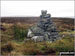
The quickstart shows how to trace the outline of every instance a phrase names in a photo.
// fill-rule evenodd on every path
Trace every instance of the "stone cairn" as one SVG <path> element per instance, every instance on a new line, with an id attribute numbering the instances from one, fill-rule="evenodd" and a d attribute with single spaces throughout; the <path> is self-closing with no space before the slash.
<path id="1" fill-rule="evenodd" d="M 46 13 L 48 12 L 46 10 L 42 10 L 41 14 L 43 15 L 40 15 L 40 18 L 36 26 L 30 28 L 28 32 L 28 37 L 29 37 L 34 40 L 37 41 L 51 41 L 52 42 L 58 39 L 59 39 L 59 37 L 58 30 L 57 30 L 55 25 L 54 24 L 51 19 L 51 15 Z"/>

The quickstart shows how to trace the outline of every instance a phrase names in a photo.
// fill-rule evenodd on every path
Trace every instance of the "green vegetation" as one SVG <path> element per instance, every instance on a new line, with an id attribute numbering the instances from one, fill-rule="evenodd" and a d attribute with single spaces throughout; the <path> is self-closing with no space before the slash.
<path id="1" fill-rule="evenodd" d="M 56 40 L 58 41 L 52 43 L 44 42 L 40 42 L 36 43 L 32 41 L 29 41 L 25 43 L 23 42 L 20 43 L 11 41 L 6 45 L 2 46 L 1 50 L 2 48 L 2 54 L 4 54 L 9 51 L 10 50 L 10 52 L 8 53 L 13 54 L 12 52 L 15 51 L 15 54 L 14 55 L 18 53 L 18 52 L 23 54 L 24 55 L 34 55 L 39 54 L 37 55 L 41 54 L 45 54 L 43 55 L 50 54 L 56 54 L 57 52 L 61 52 L 66 51 L 64 52 L 69 51 L 74 51 L 74 39 L 70 37 L 64 37 L 64 38 L 60 40 Z M 9 49 L 6 48 L 4 47 L 8 47 L 12 49 L 7 50 Z M 6 51 L 6 52 L 4 51 L 5 49 Z M 4 49 L 3 50 L 3 48 L 4 48 Z"/>
<path id="2" fill-rule="evenodd" d="M 56 41 L 52 43 L 48 42 L 49 41 L 45 42 L 38 42 L 36 43 L 30 40 L 26 42 L 24 42 L 24 38 L 25 40 L 27 36 L 27 28 L 28 27 L 24 26 L 23 27 L 16 24 L 14 25 L 10 26 L 12 27 L 7 26 L 9 27 L 5 26 L 7 27 L 5 28 L 9 30 L 3 31 L 1 29 L 1 54 L 4 55 L 9 55 L 7 54 L 12 55 L 58 55 L 60 51 L 61 52 L 66 51 L 64 52 L 68 51 L 66 52 L 70 51 L 74 51 L 74 39 L 73 35 L 72 37 L 68 35 L 67 35 L 61 39 Z M 64 32 L 60 32 L 60 34 L 74 34 L 75 32 L 75 31 L 69 31 L 71 32 L 62 31 Z"/>
<path id="3" fill-rule="evenodd" d="M 64 32 L 60 32 L 60 34 L 75 34 L 75 31 L 62 31 Z"/>
<path id="4" fill-rule="evenodd" d="M 24 40 L 25 37 L 27 37 L 27 29 L 22 29 L 24 28 L 21 29 L 15 24 L 13 28 L 14 32 L 14 36 L 16 40 Z"/>

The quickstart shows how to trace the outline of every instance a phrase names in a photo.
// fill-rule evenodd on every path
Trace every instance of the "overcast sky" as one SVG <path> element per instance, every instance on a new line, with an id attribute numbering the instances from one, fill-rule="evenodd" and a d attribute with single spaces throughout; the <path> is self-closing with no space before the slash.
<path id="1" fill-rule="evenodd" d="M 20 16 L 18 17 L 23 16 L 40 16 L 41 12 L 41 10 L 47 10 L 48 12 L 49 13 L 50 13 L 52 17 L 74 17 L 74 1 L 1 1 L 1 15 L 2 17 L 7 16 L 7 17 L 10 16 Z"/>

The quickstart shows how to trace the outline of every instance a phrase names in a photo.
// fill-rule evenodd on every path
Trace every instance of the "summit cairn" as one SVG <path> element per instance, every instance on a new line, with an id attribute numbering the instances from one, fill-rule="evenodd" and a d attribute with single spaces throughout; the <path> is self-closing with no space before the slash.
<path id="1" fill-rule="evenodd" d="M 51 19 L 51 15 L 46 13 L 48 12 L 46 10 L 42 10 L 41 13 L 40 18 L 36 26 L 32 27 L 29 29 L 28 30 L 28 37 L 29 37 L 36 42 L 41 41 L 48 41 L 52 42 L 58 39 L 59 39 L 58 31 L 57 31 L 56 27 L 52 21 Z"/>

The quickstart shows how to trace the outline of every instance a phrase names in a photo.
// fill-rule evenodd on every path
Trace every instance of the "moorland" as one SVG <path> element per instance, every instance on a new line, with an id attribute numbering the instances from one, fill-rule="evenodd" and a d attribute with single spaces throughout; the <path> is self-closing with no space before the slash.
<path id="1" fill-rule="evenodd" d="M 72 18 L 67 18 L 53 17 L 51 18 L 54 23 L 59 31 L 59 32 L 61 39 L 56 41 L 52 43 L 47 42 L 49 41 L 45 42 L 39 42 L 35 43 L 35 42 L 31 40 L 25 41 L 26 38 L 27 40 L 27 33 L 29 28 L 37 24 L 39 19 L 39 17 L 1 17 L 0 27 L 1 37 L 1 55 L 57 55 L 61 52 L 73 52 L 74 50 L 74 32 L 75 34 L 74 27 L 75 27 L 74 24 L 74 19 Z"/>

